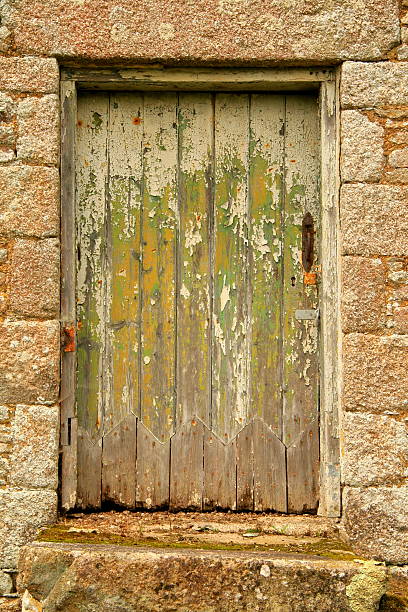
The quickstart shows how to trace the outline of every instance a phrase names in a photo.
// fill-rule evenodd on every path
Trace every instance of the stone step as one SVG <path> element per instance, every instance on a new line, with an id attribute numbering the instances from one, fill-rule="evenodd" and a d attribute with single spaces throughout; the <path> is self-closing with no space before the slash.
<path id="1" fill-rule="evenodd" d="M 379 602 L 385 590 L 386 567 L 373 561 L 335 559 L 311 554 L 290 553 L 273 550 L 204 550 L 196 548 L 149 547 L 43 541 L 30 544 L 22 550 L 18 588 L 23 594 L 23 610 L 78 612 L 288 612 L 373 612 L 379 609 Z"/>

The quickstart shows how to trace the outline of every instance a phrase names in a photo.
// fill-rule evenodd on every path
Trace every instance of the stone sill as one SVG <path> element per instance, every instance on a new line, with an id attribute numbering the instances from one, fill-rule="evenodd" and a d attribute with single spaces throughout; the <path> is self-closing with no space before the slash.
<path id="1" fill-rule="evenodd" d="M 356 555 L 340 540 L 338 520 L 306 515 L 298 516 L 221 513 L 221 512 L 204 513 L 134 512 L 125 511 L 121 512 L 114 511 L 91 514 L 72 514 L 62 518 L 56 525 L 43 529 L 38 536 L 38 541 L 45 542 L 76 544 L 98 544 L 173 550 L 188 549 L 239 551 L 279 552 L 293 554 L 322 556 L 334 559 L 353 559 Z"/>
<path id="2" fill-rule="evenodd" d="M 157 548 L 95 544 L 36 542 L 23 548 L 20 562 L 19 591 L 32 608 L 46 612 L 88 610 L 112 610 L 132 612 L 185 612 L 190 609 L 199 612 L 239 612 L 249 610 L 259 610 L 279 612 L 303 612 L 308 609 L 317 612 L 352 612 L 359 609 L 369 612 L 379 609 L 379 602 L 385 591 L 386 569 L 384 565 L 369 561 L 336 560 L 312 555 L 274 551 L 236 550 L 213 550 Z"/>

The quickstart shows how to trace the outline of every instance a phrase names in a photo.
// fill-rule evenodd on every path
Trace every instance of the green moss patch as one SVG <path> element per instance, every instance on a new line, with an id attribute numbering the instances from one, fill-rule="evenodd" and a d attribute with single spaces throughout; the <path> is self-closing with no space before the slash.
<path id="1" fill-rule="evenodd" d="M 292 542 L 287 544 L 271 545 L 259 545 L 253 539 L 249 542 L 227 544 L 214 542 L 196 541 L 190 536 L 186 537 L 180 534 L 170 534 L 160 539 L 143 535 L 135 537 L 105 532 L 79 531 L 69 531 L 69 526 L 62 524 L 42 530 L 36 541 L 45 542 L 82 544 L 98 544 L 156 548 L 163 549 L 186 549 L 234 551 L 283 552 L 295 554 L 312 555 L 338 560 L 351 560 L 357 557 L 343 542 L 324 538 L 308 543 L 303 541 L 298 544 Z"/>

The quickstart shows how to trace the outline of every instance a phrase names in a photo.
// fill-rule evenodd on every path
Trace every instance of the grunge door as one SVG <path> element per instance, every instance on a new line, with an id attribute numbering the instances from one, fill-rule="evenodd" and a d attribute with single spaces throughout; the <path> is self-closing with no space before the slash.
<path id="1" fill-rule="evenodd" d="M 320 158 L 318 103 L 314 94 L 236 93 L 152 93 L 80 93 L 78 99 L 76 178 L 76 239 L 77 361 L 78 473 L 77 506 L 98 508 L 107 502 L 129 508 L 216 509 L 292 512 L 315 511 L 318 503 L 319 446 L 319 336 L 318 317 L 320 202 L 319 188 Z"/>

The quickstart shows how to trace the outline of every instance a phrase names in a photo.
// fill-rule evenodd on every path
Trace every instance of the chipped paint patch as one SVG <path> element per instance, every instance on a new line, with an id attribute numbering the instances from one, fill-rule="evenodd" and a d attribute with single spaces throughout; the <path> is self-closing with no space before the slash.
<path id="1" fill-rule="evenodd" d="M 224 334 L 223 330 L 219 322 L 217 315 L 214 312 L 213 317 L 214 335 L 215 337 L 218 341 L 222 349 L 223 354 L 225 355 L 226 353 L 226 348 Z"/>
<path id="2" fill-rule="evenodd" d="M 200 215 L 195 215 L 194 220 L 190 219 L 187 223 L 185 231 L 185 247 L 188 251 L 191 257 L 194 251 L 195 246 L 196 246 L 202 242 L 202 236 L 200 232 L 202 223 Z"/>
<path id="3" fill-rule="evenodd" d="M 190 297 L 190 292 L 187 287 L 183 283 L 181 287 L 180 292 L 181 296 L 187 299 Z"/>
<path id="4" fill-rule="evenodd" d="M 227 286 L 224 284 L 220 296 L 220 308 L 221 312 L 223 312 L 225 307 L 229 301 L 230 299 L 230 290 L 231 288 L 228 284 Z M 224 278 L 224 282 L 225 284 L 225 276 Z"/>
<path id="5" fill-rule="evenodd" d="M 265 236 L 264 229 L 264 223 L 267 222 L 265 216 L 258 225 L 254 225 L 252 237 L 253 245 L 256 251 L 262 256 L 263 256 L 271 252 L 271 249 Z"/>

